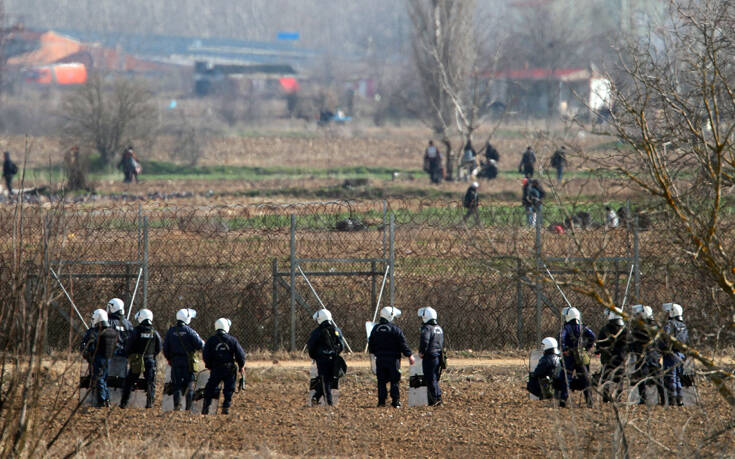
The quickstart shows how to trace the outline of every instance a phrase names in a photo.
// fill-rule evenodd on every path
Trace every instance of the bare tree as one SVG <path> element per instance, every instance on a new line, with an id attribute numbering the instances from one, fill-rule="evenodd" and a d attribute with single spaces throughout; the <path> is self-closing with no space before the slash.
<path id="1" fill-rule="evenodd" d="M 414 61 L 429 111 L 424 114 L 433 131 L 444 145 L 446 152 L 446 169 L 448 180 L 452 179 L 454 162 L 451 138 L 454 132 L 458 132 L 469 139 L 476 125 L 472 103 L 474 93 L 471 89 L 472 70 L 475 66 L 477 54 L 475 41 L 473 20 L 476 3 L 472 0 L 463 1 L 449 0 L 406 0 L 412 22 L 414 35 L 412 43 Z"/>
<path id="2" fill-rule="evenodd" d="M 116 154 L 126 145 L 135 140 L 146 140 L 152 136 L 156 123 L 156 110 L 152 100 L 152 93 L 142 82 L 130 79 L 118 78 L 109 82 L 100 74 L 92 74 L 86 84 L 71 93 L 63 100 L 61 116 L 63 123 L 63 135 L 70 139 L 69 143 L 78 145 L 86 144 L 100 153 L 103 164 L 110 164 Z"/>
<path id="3" fill-rule="evenodd" d="M 735 51 L 735 2 L 728 0 L 670 0 L 667 22 L 653 26 L 647 35 L 632 37 L 619 51 L 623 75 L 616 79 L 612 89 L 615 103 L 609 131 L 626 145 L 613 155 L 595 159 L 600 166 L 617 172 L 624 182 L 642 191 L 663 214 L 665 229 L 670 240 L 670 257 L 679 257 L 694 268 L 726 297 L 725 305 L 704 307 L 695 312 L 707 329 L 699 332 L 717 334 L 731 326 L 735 309 L 735 225 L 730 211 L 735 186 L 735 67 L 731 61 Z M 693 349 L 689 353 L 710 368 L 713 381 L 729 402 L 735 406 L 735 399 L 724 384 L 724 375 Z"/>

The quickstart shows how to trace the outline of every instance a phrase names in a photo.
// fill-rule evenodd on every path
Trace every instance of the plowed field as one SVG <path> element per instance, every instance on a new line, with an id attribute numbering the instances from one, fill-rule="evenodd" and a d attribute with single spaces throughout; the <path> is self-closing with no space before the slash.
<path id="1" fill-rule="evenodd" d="M 363 363 L 347 361 L 351 368 L 342 382 L 339 407 L 306 407 L 306 390 L 308 378 L 307 362 L 249 363 L 246 391 L 236 394 L 230 415 L 201 416 L 183 412 L 162 413 L 156 410 L 89 409 L 76 416 L 61 441 L 66 452 L 83 437 L 98 436 L 81 454 L 88 456 L 147 456 L 152 457 L 215 456 L 272 457 L 293 456 L 348 457 L 360 456 L 391 457 L 610 457 L 622 443 L 612 405 L 597 403 L 593 409 L 579 407 L 580 395 L 576 392 L 572 408 L 560 409 L 543 402 L 530 401 L 524 388 L 528 370 L 523 359 L 487 360 L 455 360 L 442 381 L 445 404 L 439 407 L 376 408 L 375 380 Z M 711 455 L 728 455 L 735 443 L 732 433 L 709 438 L 727 423 L 730 415 L 722 400 L 707 383 L 701 383 L 701 406 L 681 408 L 617 406 L 632 457 Z M 404 376 L 402 394 L 406 400 L 407 380 Z"/>

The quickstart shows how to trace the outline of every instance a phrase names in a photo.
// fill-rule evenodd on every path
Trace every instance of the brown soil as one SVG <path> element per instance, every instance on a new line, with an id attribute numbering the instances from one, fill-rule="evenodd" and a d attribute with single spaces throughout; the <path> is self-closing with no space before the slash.
<path id="1" fill-rule="evenodd" d="M 578 392 L 570 409 L 559 409 L 545 402 L 530 401 L 524 388 L 527 371 L 525 359 L 512 358 L 495 360 L 455 359 L 442 381 L 446 405 L 439 407 L 376 408 L 375 382 L 364 361 L 350 361 L 350 371 L 342 381 L 339 407 L 306 407 L 308 374 L 307 361 L 249 362 L 247 389 L 235 395 L 230 415 L 199 416 L 183 412 L 163 413 L 153 410 L 90 409 L 77 416 L 63 439 L 57 454 L 70 450 L 76 441 L 89 435 L 101 434 L 99 438 L 83 451 L 86 455 L 165 456 L 189 456 L 196 451 L 204 455 L 244 456 L 399 457 L 487 457 L 610 456 L 615 434 L 614 413 L 610 405 L 597 404 L 595 409 L 580 408 Z M 694 447 L 727 422 L 730 417 L 724 403 L 708 384 L 701 383 L 702 405 L 697 407 L 664 408 L 619 407 L 619 414 L 627 424 L 625 431 L 632 457 L 691 455 Z M 732 433 L 726 433 L 698 452 L 705 455 L 724 452 L 735 443 Z M 406 397 L 407 383 L 404 376 L 401 393 Z M 68 387 L 61 391 L 71 395 L 72 388 Z"/>

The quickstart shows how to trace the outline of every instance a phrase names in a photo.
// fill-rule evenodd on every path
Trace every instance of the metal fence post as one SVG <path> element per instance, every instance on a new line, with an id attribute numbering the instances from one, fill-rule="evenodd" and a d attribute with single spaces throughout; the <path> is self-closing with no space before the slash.
<path id="1" fill-rule="evenodd" d="M 523 340 L 523 316 L 522 318 L 523 311 L 522 284 L 521 280 L 522 270 L 521 259 L 520 257 L 516 259 L 516 284 L 517 306 L 517 334 L 518 346 L 521 347 Z"/>
<path id="2" fill-rule="evenodd" d="M 278 260 L 274 257 L 272 261 L 272 309 L 273 331 L 273 343 L 272 348 L 273 352 L 277 351 L 278 347 L 278 312 L 277 308 L 278 298 Z"/>
<path id="3" fill-rule="evenodd" d="M 296 324 L 296 292 L 295 288 L 296 272 L 296 257 L 295 234 L 295 228 L 296 224 L 295 215 L 291 213 L 290 218 L 290 339 L 289 350 L 293 352 L 296 348 L 295 328 Z"/>
<path id="4" fill-rule="evenodd" d="M 376 262 L 371 260 L 371 287 L 370 308 L 371 310 L 375 307 L 376 303 Z"/>
<path id="5" fill-rule="evenodd" d="M 535 313 L 536 331 L 536 342 L 540 342 L 541 338 L 541 332 L 542 322 L 541 318 L 542 306 L 542 282 L 541 273 L 543 265 L 542 256 L 541 228 L 543 224 L 543 213 L 542 206 L 539 205 L 536 218 L 536 228 L 535 250 L 537 270 L 536 277 L 536 309 Z"/>
<path id="6" fill-rule="evenodd" d="M 639 232 L 638 219 L 637 215 L 634 219 L 633 233 L 634 237 L 634 290 L 636 302 L 640 302 L 640 263 Z"/>
<path id="7" fill-rule="evenodd" d="M 149 269 L 148 265 L 149 263 L 149 219 L 146 215 L 143 220 L 143 292 L 143 308 L 148 308 L 148 291 Z"/>
<path id="8" fill-rule="evenodd" d="M 395 262 L 395 253 L 394 249 L 395 239 L 395 217 L 392 212 L 390 215 L 389 248 L 389 253 L 390 275 L 390 303 L 391 307 L 394 307 L 395 284 L 394 280 Z"/>
<path id="9" fill-rule="evenodd" d="M 137 220 L 137 229 L 138 233 L 137 236 L 137 258 L 140 263 L 142 256 L 142 251 L 141 253 L 142 245 L 142 204 L 139 203 L 138 209 Z"/>
<path id="10" fill-rule="evenodd" d="M 388 224 L 387 217 L 387 201 L 383 199 L 383 223 L 382 246 L 382 257 L 385 258 L 386 256 L 386 233 Z"/>

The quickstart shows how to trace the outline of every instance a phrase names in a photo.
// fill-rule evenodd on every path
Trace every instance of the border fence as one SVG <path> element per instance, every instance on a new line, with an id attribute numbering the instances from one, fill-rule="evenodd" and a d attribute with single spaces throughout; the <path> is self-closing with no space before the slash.
<path id="1" fill-rule="evenodd" d="M 582 311 L 584 322 L 596 329 L 604 323 L 601 309 L 580 284 L 621 304 L 628 285 L 627 305 L 639 302 L 655 305 L 674 299 L 687 306 L 690 320 L 712 321 L 712 311 L 698 313 L 709 301 L 700 294 L 707 282 L 681 266 L 672 254 L 661 251 L 668 244 L 660 231 L 640 231 L 629 221 L 614 229 L 596 223 L 583 230 L 564 224 L 566 209 L 549 207 L 538 218 L 538 227 L 525 226 L 524 209 L 500 206 L 481 209 L 479 225 L 466 225 L 460 203 L 415 200 L 348 201 L 213 207 L 121 207 L 113 209 L 70 207 L 62 209 L 26 208 L 21 216 L 25 244 L 32 248 L 22 264 L 40 269 L 41 275 L 59 277 L 48 284 L 59 289 L 49 313 L 48 347 L 52 349 L 75 348 L 83 326 L 58 284 L 62 284 L 84 319 L 114 296 L 125 299 L 127 309 L 135 291 L 134 311 L 146 305 L 154 314 L 154 324 L 162 333 L 174 322 L 175 310 L 189 306 L 199 312 L 192 324 L 204 337 L 212 333 L 212 323 L 221 316 L 233 319 L 233 333 L 247 349 L 301 350 L 314 324 L 310 316 L 323 304 L 331 310 L 352 349 L 363 349 L 366 340 L 364 322 L 372 319 L 380 296 L 381 306 L 394 305 L 405 312 L 399 322 L 413 346 L 417 346 L 419 322 L 415 310 L 426 305 L 437 309 L 451 348 L 476 350 L 534 346 L 543 336 L 558 334 L 559 312 L 566 303 L 545 270 L 555 277 L 571 303 Z M 12 241 L 8 238 L 0 241 L 0 282 L 12 267 Z M 3 209 L 2 228 L 12 235 L 13 210 Z"/>

